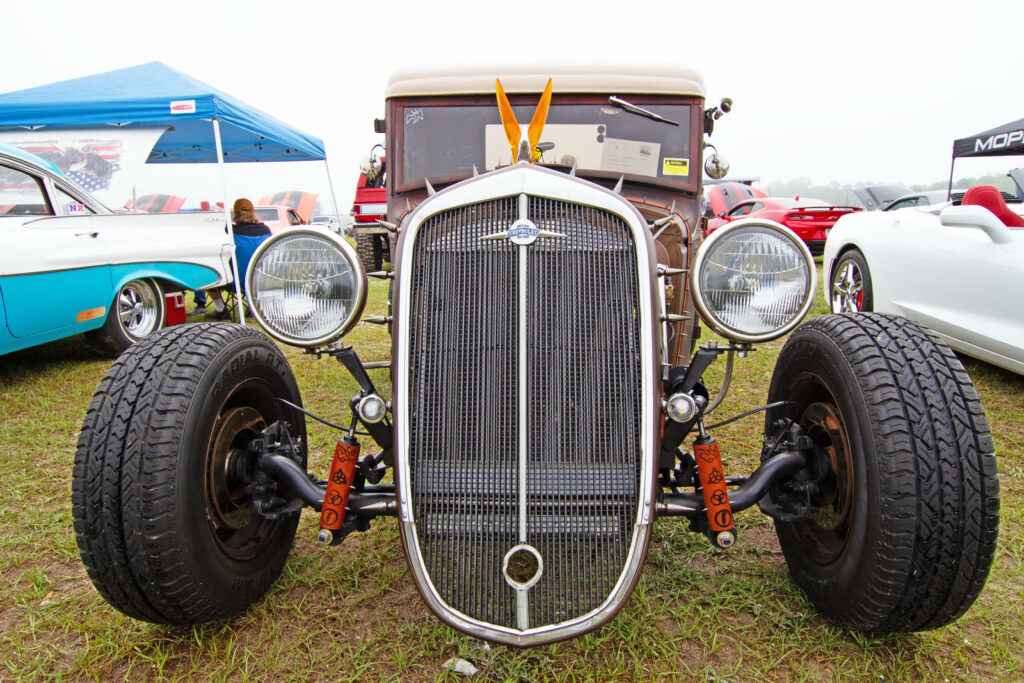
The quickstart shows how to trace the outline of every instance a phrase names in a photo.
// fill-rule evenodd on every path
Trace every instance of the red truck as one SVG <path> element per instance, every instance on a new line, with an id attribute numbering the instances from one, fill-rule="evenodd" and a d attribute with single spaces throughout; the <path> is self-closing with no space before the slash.
<path id="1" fill-rule="evenodd" d="M 358 254 L 365 269 L 369 272 L 380 271 L 385 261 L 390 263 L 390 248 L 386 229 L 377 222 L 386 218 L 387 210 L 387 193 L 385 185 L 386 173 L 386 160 L 384 156 L 376 154 L 379 144 L 371 152 L 367 160 L 363 165 L 358 179 L 352 211 L 354 222 L 353 228 Z"/>

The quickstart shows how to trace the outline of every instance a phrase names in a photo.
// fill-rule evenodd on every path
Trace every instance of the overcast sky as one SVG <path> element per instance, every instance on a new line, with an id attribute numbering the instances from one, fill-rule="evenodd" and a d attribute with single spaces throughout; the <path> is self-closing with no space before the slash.
<path id="1" fill-rule="evenodd" d="M 1021 82 L 1024 77 L 1024 6 L 1019 0 L 960 2 L 705 2 L 633 0 L 619 3 L 406 1 L 268 2 L 81 2 L 1 0 L 5 28 L 0 54 L 4 67 L 0 91 L 6 92 L 159 60 L 324 140 L 339 205 L 347 213 L 359 161 L 381 137 L 372 133 L 372 120 L 383 115 L 383 89 L 392 70 L 412 64 L 515 61 L 616 60 L 690 64 L 704 73 L 709 103 L 731 96 L 735 110 L 718 123 L 712 142 L 732 164 L 732 175 L 760 175 L 764 184 L 806 176 L 816 183 L 869 181 L 914 184 L 946 179 L 954 140 L 1024 117 Z M 255 194 L 288 188 L 328 192 L 321 164 L 268 164 L 256 174 L 228 170 L 230 194 Z M 956 174 L 977 175 L 1024 165 L 1024 159 L 959 160 Z M 220 180 L 212 169 L 174 169 L 186 193 Z"/>

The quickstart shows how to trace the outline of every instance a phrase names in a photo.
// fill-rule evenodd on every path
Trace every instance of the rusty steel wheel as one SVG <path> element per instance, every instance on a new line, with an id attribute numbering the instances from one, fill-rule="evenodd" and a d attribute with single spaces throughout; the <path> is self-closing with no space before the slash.
<path id="1" fill-rule="evenodd" d="M 798 422 L 815 445 L 807 478 L 811 511 L 776 523 L 776 531 L 792 577 L 822 614 L 844 627 L 871 632 L 916 631 L 948 624 L 969 608 L 984 585 L 993 558 L 998 528 L 998 481 L 991 437 L 977 394 L 958 360 L 945 344 L 914 323 L 895 316 L 869 313 L 821 316 L 810 321 L 790 335 L 779 356 L 767 400 L 793 402 L 768 414 L 765 425 L 770 432 L 782 418 Z"/>
<path id="2" fill-rule="evenodd" d="M 286 420 L 305 453 L 304 417 L 275 400 L 279 397 L 301 406 L 301 398 L 292 372 L 280 350 L 259 331 L 233 324 L 199 324 L 168 328 L 133 346 L 117 360 L 98 387 L 83 424 L 73 475 L 73 516 L 80 553 L 94 585 L 111 605 L 132 617 L 158 623 L 191 624 L 222 620 L 243 611 L 261 597 L 281 572 L 293 540 L 299 516 L 297 511 L 271 519 L 255 516 L 246 486 L 254 455 L 247 447 L 266 425 L 279 419 Z"/>

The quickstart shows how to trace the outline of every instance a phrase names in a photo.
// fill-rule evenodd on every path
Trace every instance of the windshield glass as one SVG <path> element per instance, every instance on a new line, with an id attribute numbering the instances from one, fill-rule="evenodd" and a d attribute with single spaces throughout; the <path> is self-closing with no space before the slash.
<path id="1" fill-rule="evenodd" d="M 608 105 L 552 105 L 539 144 L 542 154 L 537 164 L 577 165 L 578 170 L 595 170 L 685 183 L 690 181 L 691 165 L 690 105 L 680 104 L 642 104 L 643 108 L 676 122 L 678 126 L 658 121 Z M 473 106 L 406 106 L 403 111 L 402 185 L 410 185 L 429 178 L 471 175 L 473 166 L 482 172 L 513 163 L 512 152 L 495 105 Z M 514 107 L 517 119 L 524 127 L 531 121 L 535 105 Z"/>

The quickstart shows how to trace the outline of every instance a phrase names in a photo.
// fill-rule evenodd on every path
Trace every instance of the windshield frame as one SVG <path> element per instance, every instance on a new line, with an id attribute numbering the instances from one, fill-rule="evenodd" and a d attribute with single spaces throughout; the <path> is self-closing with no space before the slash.
<path id="1" fill-rule="evenodd" d="M 672 181 L 661 178 L 588 169 L 577 169 L 577 176 L 591 179 L 615 182 L 622 176 L 628 182 L 649 185 L 681 192 L 697 192 L 702 181 L 703 171 L 703 98 L 692 96 L 647 95 L 623 92 L 585 95 L 574 94 L 554 95 L 551 107 L 569 105 L 607 105 L 609 96 L 613 94 L 641 107 L 653 105 L 682 105 L 690 107 L 690 166 L 692 170 L 685 181 Z M 422 178 L 406 183 L 402 176 L 404 141 L 403 113 L 405 108 L 421 106 L 467 107 L 474 106 L 497 107 L 495 94 L 477 95 L 397 97 L 388 100 L 387 117 L 389 172 L 389 195 L 393 196 L 407 192 L 424 189 L 425 184 Z M 432 186 L 438 187 L 454 183 L 471 177 L 471 172 L 427 178 Z M 539 94 L 509 95 L 510 103 L 514 106 L 534 107 L 540 98 Z M 562 165 L 545 163 L 544 167 L 569 169 Z M 625 111 L 624 116 L 639 116 Z M 528 120 L 520 124 L 528 125 Z M 482 173 L 486 169 L 477 169 Z"/>

